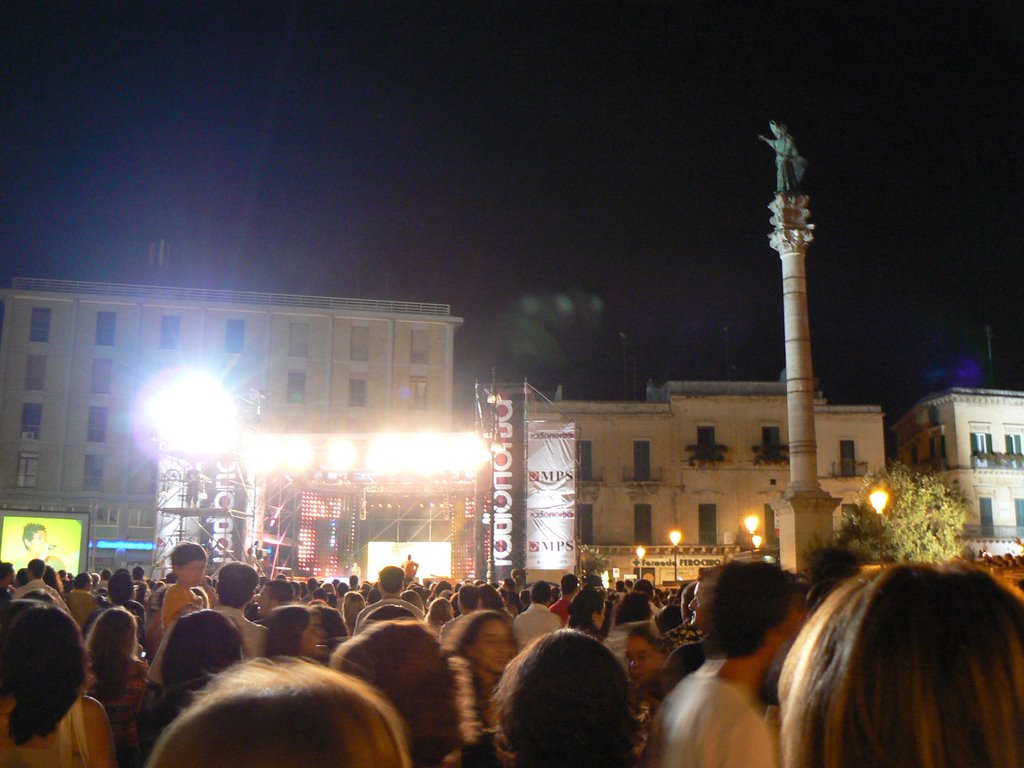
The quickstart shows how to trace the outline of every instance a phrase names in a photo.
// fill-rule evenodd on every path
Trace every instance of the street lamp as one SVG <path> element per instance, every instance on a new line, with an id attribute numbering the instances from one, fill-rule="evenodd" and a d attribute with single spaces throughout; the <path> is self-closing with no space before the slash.
<path id="1" fill-rule="evenodd" d="M 755 549 L 759 548 L 761 537 L 756 537 L 759 539 L 755 544 L 754 537 L 760 521 L 756 515 L 751 514 L 744 519 L 744 524 L 751 538 L 751 542 L 754 548 Z"/>
<path id="2" fill-rule="evenodd" d="M 870 503 L 878 516 L 879 562 L 881 568 L 883 564 L 883 525 L 882 514 L 889 500 L 889 494 L 883 489 L 880 488 L 873 491 L 869 496 Z"/>
<path id="3" fill-rule="evenodd" d="M 642 576 L 643 560 L 646 553 L 646 549 L 642 545 L 638 545 L 635 550 L 638 560 L 638 579 L 643 577 Z"/>
<path id="4" fill-rule="evenodd" d="M 674 565 L 674 581 L 678 583 L 678 546 L 682 538 L 682 533 L 678 530 L 672 530 L 669 534 L 669 539 L 673 547 Z"/>

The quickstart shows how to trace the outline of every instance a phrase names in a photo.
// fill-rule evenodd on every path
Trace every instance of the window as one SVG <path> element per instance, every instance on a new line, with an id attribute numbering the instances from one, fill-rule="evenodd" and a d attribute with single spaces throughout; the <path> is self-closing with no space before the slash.
<path id="1" fill-rule="evenodd" d="M 367 381 L 362 378 L 351 378 L 349 381 L 349 396 L 348 403 L 349 407 L 366 407 L 367 401 Z"/>
<path id="2" fill-rule="evenodd" d="M 772 449 L 778 449 L 781 445 L 781 436 L 780 427 L 777 426 L 761 427 L 762 437 L 762 445 L 766 452 Z"/>
<path id="3" fill-rule="evenodd" d="M 763 526 L 765 537 L 765 544 L 770 547 L 776 547 L 779 543 L 777 522 L 775 515 L 775 511 L 771 504 L 763 504 Z"/>
<path id="4" fill-rule="evenodd" d="M 717 504 L 698 504 L 698 536 L 700 545 L 717 545 Z"/>
<path id="5" fill-rule="evenodd" d="M 979 500 L 979 509 L 980 523 L 983 529 L 987 527 L 990 529 L 993 525 L 993 505 L 991 497 L 981 497 Z M 984 529 L 981 535 L 985 535 Z M 991 536 L 991 531 L 987 534 Z"/>
<path id="6" fill-rule="evenodd" d="M 855 441 L 851 440 L 840 440 L 840 477 L 853 477 L 857 475 Z"/>
<path id="7" fill-rule="evenodd" d="M 427 399 L 427 379 L 415 378 L 410 380 L 410 408 L 416 410 L 426 410 L 428 406 Z"/>
<path id="8" fill-rule="evenodd" d="M 633 480 L 638 481 L 646 481 L 651 479 L 651 445 L 649 440 L 635 440 L 633 443 Z"/>
<path id="9" fill-rule="evenodd" d="M 103 455 L 87 454 L 84 458 L 83 489 L 86 490 L 97 491 L 102 490 L 103 481 L 104 459 Z"/>
<path id="10" fill-rule="evenodd" d="M 105 442 L 106 438 L 108 415 L 108 408 L 93 406 L 89 408 L 86 442 Z"/>
<path id="11" fill-rule="evenodd" d="M 350 337 L 350 359 L 353 361 L 369 361 L 369 327 L 352 327 Z"/>
<path id="12" fill-rule="evenodd" d="M 650 504 L 634 504 L 634 544 L 649 546 L 652 542 L 651 537 L 652 533 L 652 508 Z"/>
<path id="13" fill-rule="evenodd" d="M 582 503 L 578 505 L 579 525 L 579 535 L 581 544 L 586 545 L 592 545 L 594 541 L 593 516 L 593 504 L 589 503 Z"/>
<path id="14" fill-rule="evenodd" d="M 1014 500 L 1016 525 L 1018 529 L 1018 536 L 1024 534 L 1024 531 L 1019 529 L 1024 529 L 1024 498 L 1015 498 Z"/>
<path id="15" fill-rule="evenodd" d="M 112 360 L 108 358 L 98 358 L 93 360 L 91 384 L 91 393 L 96 394 L 109 394 L 111 389 L 112 365 Z"/>
<path id="16" fill-rule="evenodd" d="M 699 449 L 713 449 L 716 444 L 715 428 L 712 426 L 703 426 L 697 428 L 697 444 Z"/>
<path id="17" fill-rule="evenodd" d="M 984 454 L 993 452 L 993 442 L 991 433 L 980 431 L 972 431 L 971 436 L 971 449 L 972 455 Z"/>
<path id="18" fill-rule="evenodd" d="M 96 319 L 95 346 L 114 346 L 116 322 L 116 313 L 111 311 L 98 311 Z"/>
<path id="19" fill-rule="evenodd" d="M 42 355 L 35 355 L 29 354 L 27 358 L 25 380 L 25 390 L 42 390 L 45 386 L 46 362 L 46 357 Z"/>
<path id="20" fill-rule="evenodd" d="M 31 317 L 29 341 L 36 342 L 49 342 L 51 318 L 51 309 L 35 307 L 31 311 Z"/>
<path id="21" fill-rule="evenodd" d="M 1024 451 L 1024 443 L 1022 443 L 1022 435 L 1018 433 L 1016 434 L 1006 434 L 1006 453 L 1013 455 L 1021 455 Z"/>
<path id="22" fill-rule="evenodd" d="M 92 517 L 94 522 L 98 525 L 104 525 L 115 526 L 119 525 L 119 510 L 116 508 L 101 508 L 94 510 Z"/>
<path id="23" fill-rule="evenodd" d="M 579 442 L 580 480 L 586 481 L 590 481 L 594 479 L 593 470 L 592 447 L 592 441 L 588 440 L 582 440 Z"/>
<path id="24" fill-rule="evenodd" d="M 42 404 L 34 403 L 25 403 L 22 407 L 21 434 L 23 438 L 40 439 L 41 433 Z"/>
<path id="25" fill-rule="evenodd" d="M 129 526 L 134 527 L 152 527 L 155 523 L 155 510 L 151 509 L 133 509 L 129 511 Z"/>
<path id="26" fill-rule="evenodd" d="M 411 335 L 410 358 L 410 363 L 415 364 L 427 364 L 429 361 L 429 335 L 427 330 L 412 330 Z"/>
<path id="27" fill-rule="evenodd" d="M 306 390 L 306 374 L 302 371 L 289 371 L 287 382 L 287 402 L 290 404 L 301 404 L 305 402 Z"/>
<path id="28" fill-rule="evenodd" d="M 181 316 L 176 316 L 164 315 L 161 319 L 160 349 L 177 349 L 180 341 L 180 328 Z"/>
<path id="29" fill-rule="evenodd" d="M 226 324 L 225 341 L 225 352 L 230 353 L 240 353 L 244 350 L 245 328 L 245 321 L 242 319 L 228 319 Z"/>
<path id="30" fill-rule="evenodd" d="M 36 481 L 38 457 L 38 453 L 32 452 L 20 452 L 18 456 L 17 475 L 16 483 L 17 487 L 28 488 L 32 488 L 36 487 Z"/>
<path id="31" fill-rule="evenodd" d="M 292 322 L 289 327 L 289 357 L 306 358 L 308 351 L 308 324 L 304 323 Z"/>

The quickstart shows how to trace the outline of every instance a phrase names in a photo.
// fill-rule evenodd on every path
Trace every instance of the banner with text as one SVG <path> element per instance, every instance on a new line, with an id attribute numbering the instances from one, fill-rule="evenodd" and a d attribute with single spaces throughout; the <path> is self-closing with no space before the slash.
<path id="1" fill-rule="evenodd" d="M 575 423 L 529 422 L 527 426 L 528 451 L 527 468 L 527 555 L 526 564 L 528 569 L 559 570 L 570 572 L 574 570 L 576 541 L 575 530 L 576 517 L 575 506 Z"/>

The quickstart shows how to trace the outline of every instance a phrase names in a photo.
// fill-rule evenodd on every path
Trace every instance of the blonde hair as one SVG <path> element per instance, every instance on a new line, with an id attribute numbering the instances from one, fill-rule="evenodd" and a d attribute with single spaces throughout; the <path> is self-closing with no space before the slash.
<path id="1" fill-rule="evenodd" d="M 886 569 L 872 579 L 852 579 L 833 592 L 804 627 L 785 662 L 781 681 L 782 747 L 784 768 L 858 768 L 872 764 L 920 768 L 969 768 L 973 766 L 1024 765 L 1024 601 L 984 572 L 964 564 L 937 565 L 905 565 Z"/>
<path id="2" fill-rule="evenodd" d="M 377 692 L 359 680 L 304 661 L 287 659 L 273 661 L 258 659 L 237 666 L 217 676 L 190 707 L 161 735 L 147 764 L 148 768 L 171 768 L 182 764 L 183 755 L 190 764 L 228 768 L 307 768 L 312 765 L 329 765 L 333 768 L 412 768 L 402 722 L 393 708 Z M 226 749 L 224 739 L 230 739 L 230 747 Z"/>

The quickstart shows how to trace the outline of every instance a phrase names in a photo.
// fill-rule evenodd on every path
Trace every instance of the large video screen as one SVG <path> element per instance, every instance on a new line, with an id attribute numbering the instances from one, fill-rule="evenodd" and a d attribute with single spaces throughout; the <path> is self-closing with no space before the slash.
<path id="1" fill-rule="evenodd" d="M 25 567 L 31 559 L 42 559 L 56 570 L 64 570 L 72 574 L 76 574 L 86 569 L 89 528 L 89 513 L 42 513 L 6 511 L 0 521 L 0 561 L 12 563 L 17 568 Z"/>

